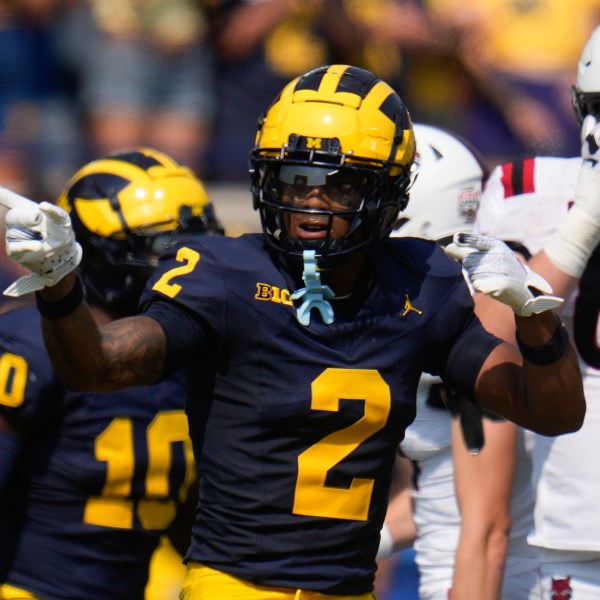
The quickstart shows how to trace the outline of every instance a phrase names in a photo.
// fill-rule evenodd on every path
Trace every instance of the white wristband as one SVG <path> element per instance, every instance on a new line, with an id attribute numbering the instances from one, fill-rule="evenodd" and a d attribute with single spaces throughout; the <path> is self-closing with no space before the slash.
<path id="1" fill-rule="evenodd" d="M 549 259 L 562 271 L 574 277 L 580 277 L 593 251 L 600 241 L 600 223 L 575 204 L 570 210 L 567 216 L 557 229 L 549 242 L 544 249 Z"/>
<path id="2" fill-rule="evenodd" d="M 392 555 L 393 551 L 393 540 L 391 532 L 387 524 L 384 524 L 381 530 L 380 535 L 380 542 L 378 550 L 376 557 L 376 560 L 380 560 L 388 557 Z"/>

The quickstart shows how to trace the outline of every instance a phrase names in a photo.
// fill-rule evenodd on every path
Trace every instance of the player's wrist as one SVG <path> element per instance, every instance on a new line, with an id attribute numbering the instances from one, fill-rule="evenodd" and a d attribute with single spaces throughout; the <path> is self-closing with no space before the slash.
<path id="1" fill-rule="evenodd" d="M 35 293 L 36 303 L 38 310 L 43 317 L 47 319 L 54 320 L 61 318 L 75 311 L 83 301 L 85 296 L 84 288 L 80 278 L 77 274 L 71 273 L 52 287 L 44 289 Z"/>
<path id="2" fill-rule="evenodd" d="M 553 364 L 562 358 L 565 354 L 569 345 L 569 335 L 564 325 L 560 319 L 556 316 L 556 327 L 550 339 L 541 345 L 532 346 L 524 342 L 518 331 L 516 334 L 516 341 L 523 358 L 530 363 L 539 366 L 545 366 Z"/>

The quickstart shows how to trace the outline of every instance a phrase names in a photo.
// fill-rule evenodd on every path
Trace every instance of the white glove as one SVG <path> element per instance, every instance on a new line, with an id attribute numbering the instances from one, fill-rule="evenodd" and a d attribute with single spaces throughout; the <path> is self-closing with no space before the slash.
<path id="1" fill-rule="evenodd" d="M 582 123 L 581 136 L 582 146 L 581 153 L 583 160 L 579 173 L 573 206 L 544 249 L 551 261 L 564 272 L 574 277 L 579 277 L 582 273 L 591 254 L 600 241 L 600 164 L 600 125 L 593 115 L 588 115 Z"/>
<path id="2" fill-rule="evenodd" d="M 517 315 L 525 317 L 560 307 L 565 300 L 555 296 L 551 296 L 552 290 L 548 282 L 521 262 L 504 242 L 491 237 L 461 233 L 456 233 L 451 244 L 446 247 L 446 253 L 452 257 L 461 261 L 476 291 L 486 294 L 511 307 Z M 534 296 L 530 288 L 539 291 L 546 295 Z"/>
<path id="3" fill-rule="evenodd" d="M 67 274 L 77 268 L 81 260 L 82 252 L 80 245 L 76 242 L 69 215 L 62 209 L 45 201 L 38 204 L 0 186 L 0 204 L 10 209 L 5 216 L 6 230 L 6 249 L 7 255 L 32 273 L 21 277 L 4 291 L 4 295 L 17 297 L 56 284 Z"/>

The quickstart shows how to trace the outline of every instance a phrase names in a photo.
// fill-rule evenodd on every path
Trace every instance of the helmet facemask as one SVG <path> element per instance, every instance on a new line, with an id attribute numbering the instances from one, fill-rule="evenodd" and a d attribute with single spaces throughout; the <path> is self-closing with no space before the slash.
<path id="1" fill-rule="evenodd" d="M 350 162 L 346 155 L 311 151 L 268 149 L 254 149 L 250 157 L 254 206 L 259 212 L 263 229 L 271 246 L 293 257 L 302 257 L 303 250 L 316 250 L 321 267 L 332 266 L 346 259 L 349 254 L 387 238 L 397 218 L 398 212 L 404 208 L 408 199 L 407 192 L 411 178 L 407 169 L 401 165 L 399 176 L 391 177 L 389 173 L 392 167 L 377 161 Z M 347 187 L 353 201 L 348 203 L 341 199 L 336 208 L 311 208 L 302 206 L 302 201 L 290 202 L 285 195 L 286 184 L 300 190 L 321 187 L 327 196 L 341 196 Z M 300 239 L 289 234 L 286 222 L 294 214 L 312 215 L 319 218 L 323 224 L 326 218 L 325 234 L 315 239 Z M 344 219 L 349 224 L 347 233 L 342 237 L 333 236 L 334 217 Z M 323 141 L 331 146 L 340 148 L 335 139 Z M 272 156 L 279 151 L 277 158 Z"/>
<path id="2" fill-rule="evenodd" d="M 572 105 L 579 125 L 581 125 L 585 117 L 590 114 L 596 117 L 597 119 L 600 118 L 600 92 L 586 92 L 580 91 L 576 85 L 573 85 L 570 92 Z"/>
<path id="3" fill-rule="evenodd" d="M 95 235 L 81 236 L 83 253 L 80 272 L 93 301 L 111 312 L 125 315 L 136 313 L 137 302 L 148 280 L 156 268 L 160 256 L 169 248 L 173 246 L 183 237 L 197 233 L 221 233 L 218 229 L 210 230 L 217 223 L 203 213 L 200 217 L 192 217 L 190 206 L 180 206 L 180 226 L 175 229 L 163 230 L 164 224 L 157 223 L 119 234 L 118 238 Z"/>

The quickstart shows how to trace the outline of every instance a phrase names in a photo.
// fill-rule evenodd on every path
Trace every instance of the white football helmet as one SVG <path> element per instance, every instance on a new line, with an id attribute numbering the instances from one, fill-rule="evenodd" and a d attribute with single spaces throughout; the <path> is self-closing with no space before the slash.
<path id="1" fill-rule="evenodd" d="M 593 32 L 587 42 L 582 52 L 577 69 L 576 84 L 571 87 L 571 99 L 575 113 L 580 125 L 587 114 L 600 115 L 600 25 Z"/>
<path id="2" fill-rule="evenodd" d="M 410 190 L 410 200 L 406 209 L 401 213 L 397 226 L 393 232 L 392 236 L 410 236 L 437 240 L 443 243 L 449 242 L 455 232 L 471 232 L 478 207 L 482 191 L 489 172 L 484 160 L 477 151 L 455 135 L 443 129 L 425 124 L 415 123 L 414 128 L 417 150 L 417 155 L 415 161 L 418 165 L 418 173 L 414 184 Z"/>

